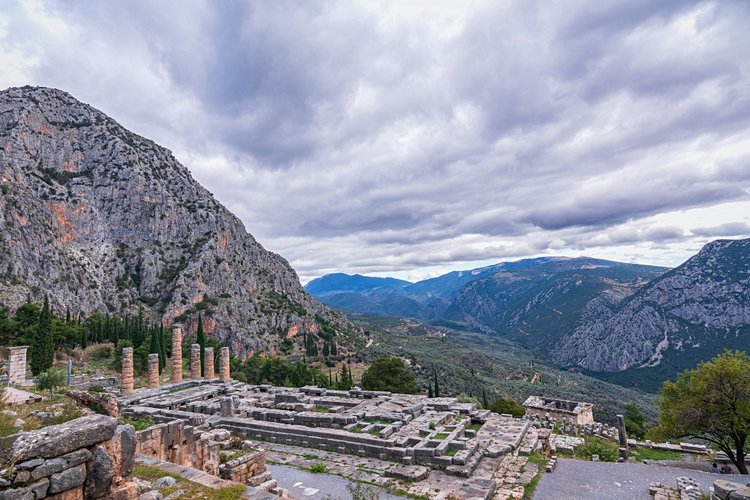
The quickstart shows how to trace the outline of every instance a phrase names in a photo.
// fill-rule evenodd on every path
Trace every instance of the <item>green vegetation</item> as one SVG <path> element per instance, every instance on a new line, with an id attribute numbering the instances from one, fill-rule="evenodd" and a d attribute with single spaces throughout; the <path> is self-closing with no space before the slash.
<path id="1" fill-rule="evenodd" d="M 417 392 L 417 386 L 416 379 L 413 373 L 407 370 L 402 360 L 396 357 L 384 358 L 376 359 L 364 373 L 362 377 L 362 388 L 369 390 L 389 391 L 399 393 L 412 394 Z"/>
<path id="2" fill-rule="evenodd" d="M 328 470 L 325 464 L 319 462 L 309 467 L 307 470 L 312 473 L 324 473 Z"/>
<path id="3" fill-rule="evenodd" d="M 444 440 L 451 434 L 447 433 L 437 433 L 434 437 L 433 439 L 440 440 Z"/>
<path id="4" fill-rule="evenodd" d="M 703 440 L 715 445 L 726 454 L 742 474 L 748 474 L 745 457 L 750 451 L 748 436 L 750 432 L 750 356 L 740 351 L 727 351 L 708 362 L 701 363 L 697 368 L 681 373 L 676 382 L 665 381 L 661 392 L 659 425 L 649 433 L 656 438 L 690 438 Z"/>
<path id="5" fill-rule="evenodd" d="M 64 375 L 60 370 L 50 369 L 37 375 L 35 379 L 36 388 L 41 391 L 49 391 L 50 394 L 65 383 Z"/>
<path id="6" fill-rule="evenodd" d="M 615 442 L 595 436 L 585 438 L 585 443 L 576 447 L 575 452 L 576 457 L 586 460 L 591 460 L 591 455 L 598 455 L 600 461 L 611 462 L 616 462 L 619 456 L 618 446 Z"/>
<path id="7" fill-rule="evenodd" d="M 483 424 L 479 423 L 473 423 L 468 426 L 465 428 L 472 430 L 476 432 L 477 431 L 481 428 Z"/>
<path id="8" fill-rule="evenodd" d="M 529 499 L 533 498 L 533 494 L 538 484 L 542 474 L 537 474 L 528 484 L 524 485 L 524 499 Z M 540 471 L 543 471 L 548 459 L 539 453 L 534 452 L 529 456 L 528 461 L 537 465 Z"/>
<path id="9" fill-rule="evenodd" d="M 628 435 L 629 436 L 636 439 L 643 439 L 646 433 L 646 416 L 639 411 L 635 404 L 629 402 L 626 406 L 626 411 L 624 417 L 625 424 Z"/>
<path id="10" fill-rule="evenodd" d="M 200 347 L 200 356 L 201 374 L 205 374 L 205 356 L 206 338 L 203 327 L 202 316 L 200 313 L 198 316 L 198 321 L 196 337 L 197 338 L 196 342 Z"/>
<path id="11" fill-rule="evenodd" d="M 646 447 L 639 447 L 629 449 L 629 455 L 636 458 L 637 461 L 650 460 L 678 460 L 682 458 L 682 453 L 676 451 L 655 449 Z"/>
<path id="12" fill-rule="evenodd" d="M 38 375 L 50 369 L 52 366 L 54 354 L 54 349 L 52 335 L 52 315 L 50 310 L 48 297 L 45 294 L 43 309 L 39 312 L 37 327 L 34 333 L 30 351 L 31 361 L 30 366 L 33 374 Z"/>
<path id="13" fill-rule="evenodd" d="M 188 500 L 194 500 L 210 498 L 214 500 L 238 500 L 242 498 L 247 488 L 245 485 L 238 485 L 216 489 L 215 490 L 191 481 L 180 475 L 167 472 L 160 468 L 141 464 L 136 464 L 133 471 L 133 476 L 152 482 L 159 478 L 166 476 L 170 476 L 178 481 L 172 486 L 162 488 L 158 491 L 165 497 L 177 491 L 181 491 L 185 492 L 178 498 Z"/>
<path id="14" fill-rule="evenodd" d="M 469 395 L 481 402 L 483 389 L 489 402 L 501 396 L 523 402 L 529 395 L 541 395 L 563 399 L 594 403 L 594 416 L 596 420 L 614 423 L 616 414 L 624 414 L 626 403 L 634 402 L 647 419 L 655 419 L 657 415 L 655 395 L 616 385 L 576 372 L 559 370 L 540 361 L 529 351 L 501 337 L 427 326 L 410 320 L 352 315 L 351 319 L 368 331 L 373 345 L 364 352 L 370 361 L 381 357 L 396 356 L 409 359 L 420 388 L 433 386 L 435 370 L 439 375 L 441 395 Z M 539 375 L 535 383 L 531 382 L 533 373 Z"/>
<path id="15" fill-rule="evenodd" d="M 519 418 L 525 415 L 525 408 L 515 400 L 502 397 L 497 399 L 491 404 L 490 404 L 488 409 L 499 414 L 510 414 L 515 417 Z"/>
<path id="16" fill-rule="evenodd" d="M 138 431 L 146 429 L 156 424 L 155 420 L 150 416 L 146 416 L 136 419 L 131 419 L 127 417 L 123 417 L 120 419 L 123 424 L 127 425 L 131 425 Z"/>

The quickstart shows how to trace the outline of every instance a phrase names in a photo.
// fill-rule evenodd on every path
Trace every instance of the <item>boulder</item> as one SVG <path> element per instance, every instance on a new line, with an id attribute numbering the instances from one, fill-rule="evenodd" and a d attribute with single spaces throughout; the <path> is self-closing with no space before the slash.
<path id="1" fill-rule="evenodd" d="M 176 479 L 170 476 L 166 476 L 158 479 L 154 482 L 154 488 L 156 489 L 160 489 L 164 487 L 168 487 L 172 486 L 177 483 Z"/>
<path id="2" fill-rule="evenodd" d="M 134 464 L 134 457 L 136 446 L 135 428 L 131 425 L 121 425 L 116 428 L 114 433 L 108 441 L 101 443 L 109 455 L 113 460 L 113 471 L 118 483 L 117 477 L 128 477 L 132 472 Z"/>
<path id="3" fill-rule="evenodd" d="M 715 480 L 714 483 L 714 493 L 719 499 L 724 500 L 728 500 L 731 493 L 744 487 L 742 484 L 729 481 L 725 480 Z"/>
<path id="4" fill-rule="evenodd" d="M 73 420 L 62 424 L 50 426 L 34 431 L 21 433 L 13 444 L 10 458 L 14 461 L 22 461 L 34 458 L 48 458 L 57 457 L 79 449 L 87 447 L 102 441 L 111 439 L 118 425 L 117 419 L 102 415 L 92 415 Z"/>
<path id="5" fill-rule="evenodd" d="M 750 486 L 745 486 L 732 492 L 729 496 L 729 500 L 750 500 Z"/>

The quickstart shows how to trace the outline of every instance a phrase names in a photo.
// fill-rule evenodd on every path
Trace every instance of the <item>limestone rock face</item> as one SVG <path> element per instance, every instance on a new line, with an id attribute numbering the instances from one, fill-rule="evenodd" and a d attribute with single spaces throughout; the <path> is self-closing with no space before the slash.
<path id="1" fill-rule="evenodd" d="M 615 371 L 638 367 L 658 367 L 664 357 L 669 357 L 672 365 L 693 367 L 697 360 L 707 359 L 727 348 L 748 350 L 750 344 L 750 239 L 738 240 L 719 240 L 709 243 L 696 255 L 680 266 L 652 281 L 632 295 L 620 301 L 595 300 L 588 304 L 581 319 L 574 330 L 560 344 L 553 357 L 563 363 L 574 364 L 595 371 Z"/>
<path id="2" fill-rule="evenodd" d="M 57 312 L 79 307 L 85 315 L 95 310 L 112 313 L 133 312 L 140 306 L 151 319 L 184 322 L 188 333 L 194 331 L 196 311 L 204 311 L 204 331 L 230 346 L 233 355 L 247 355 L 255 350 L 273 350 L 287 332 L 318 331 L 316 316 L 325 319 L 352 342 L 359 342 L 360 332 L 340 315 L 332 312 L 304 291 L 295 272 L 283 258 L 266 250 L 245 230 L 243 224 L 201 186 L 168 150 L 127 130 L 106 115 L 57 89 L 24 87 L 0 91 L 0 303 L 16 308 L 29 294 L 39 301 L 46 292 Z"/>
<path id="3" fill-rule="evenodd" d="M 56 457 L 112 438 L 118 425 L 118 420 L 112 417 L 101 415 L 92 415 L 57 425 L 49 426 L 34 432 L 22 432 L 12 445 L 11 457 L 14 462 L 21 462 L 33 458 L 43 458 Z"/>

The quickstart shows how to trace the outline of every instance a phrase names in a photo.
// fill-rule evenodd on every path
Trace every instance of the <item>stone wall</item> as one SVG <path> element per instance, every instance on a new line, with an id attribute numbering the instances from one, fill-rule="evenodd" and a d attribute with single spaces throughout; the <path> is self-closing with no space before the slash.
<path id="1" fill-rule="evenodd" d="M 136 453 L 160 460 L 191 467 L 202 470 L 212 475 L 219 475 L 220 455 L 222 450 L 229 447 L 230 433 L 222 429 L 204 430 L 188 425 L 183 420 L 174 420 L 169 422 L 158 424 L 141 431 L 136 432 Z"/>
<path id="2" fill-rule="evenodd" d="M 220 477 L 225 479 L 247 484 L 251 486 L 256 487 L 267 481 L 271 480 L 271 475 L 266 471 L 265 460 L 265 451 L 260 448 L 255 450 L 248 450 L 248 452 L 225 463 L 220 465 Z"/>
<path id="3" fill-rule="evenodd" d="M 136 443 L 134 427 L 120 424 L 116 418 L 102 415 L 92 415 L 73 420 L 66 423 L 19 434 L 12 445 L 10 455 L 11 466 L 3 469 L 0 478 L 0 500 L 43 499 L 102 499 L 124 500 L 137 497 L 137 489 L 131 478 Z"/>
<path id="4" fill-rule="evenodd" d="M 547 417 L 557 421 L 565 421 L 577 425 L 594 424 L 593 413 L 593 405 L 589 403 L 546 398 L 535 396 L 530 396 L 523 404 L 526 410 L 526 414 L 530 416 L 535 415 L 542 418 Z"/>
<path id="5" fill-rule="evenodd" d="M 14 347 L 8 347 L 8 383 L 11 385 L 26 385 L 26 357 L 28 346 L 16 346 Z"/>

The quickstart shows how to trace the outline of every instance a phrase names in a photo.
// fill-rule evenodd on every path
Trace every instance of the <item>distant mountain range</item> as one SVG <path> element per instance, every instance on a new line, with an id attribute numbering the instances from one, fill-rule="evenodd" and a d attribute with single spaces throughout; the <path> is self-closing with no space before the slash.
<path id="1" fill-rule="evenodd" d="M 560 366 L 577 367 L 593 372 L 613 372 L 627 370 L 628 375 L 636 369 L 660 373 L 655 377 L 662 379 L 728 348 L 750 349 L 750 244 L 749 240 L 717 241 L 707 244 L 701 252 L 676 269 L 622 263 L 585 257 L 577 258 L 551 257 L 520 260 L 467 271 L 458 271 L 415 283 L 393 279 L 338 274 L 325 276 L 310 282 L 305 288 L 325 304 L 349 312 L 414 318 L 435 325 L 499 335 L 516 341 Z"/>

